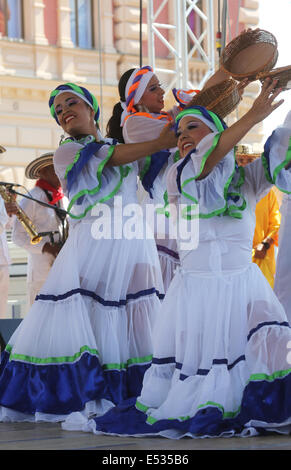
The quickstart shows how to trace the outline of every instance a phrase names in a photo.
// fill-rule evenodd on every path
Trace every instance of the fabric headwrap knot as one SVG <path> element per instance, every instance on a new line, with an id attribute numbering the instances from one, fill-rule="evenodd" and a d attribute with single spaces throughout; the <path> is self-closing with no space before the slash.
<path id="1" fill-rule="evenodd" d="M 175 88 L 171 90 L 173 94 L 175 99 L 179 105 L 179 107 L 181 110 L 185 108 L 188 104 L 189 105 L 193 97 L 201 91 L 197 89 L 190 90 L 178 89 Z"/>
<path id="2" fill-rule="evenodd" d="M 152 67 L 148 66 L 144 66 L 144 67 L 134 70 L 131 75 L 127 83 L 125 91 L 125 98 L 126 98 L 124 111 L 121 117 L 121 125 L 122 127 L 127 116 L 135 111 L 134 105 L 135 105 L 140 101 L 150 80 L 154 74 Z M 122 108 L 124 104 L 121 102 Z"/>
<path id="3" fill-rule="evenodd" d="M 50 111 L 52 116 L 56 121 L 59 126 L 60 124 L 55 111 L 54 104 L 55 97 L 65 92 L 69 92 L 74 94 L 81 98 L 84 101 L 95 111 L 94 120 L 98 123 L 100 113 L 100 109 L 96 98 L 90 91 L 83 87 L 77 85 L 73 83 L 66 83 L 61 85 L 60 85 L 53 90 L 50 96 L 49 103 Z"/>

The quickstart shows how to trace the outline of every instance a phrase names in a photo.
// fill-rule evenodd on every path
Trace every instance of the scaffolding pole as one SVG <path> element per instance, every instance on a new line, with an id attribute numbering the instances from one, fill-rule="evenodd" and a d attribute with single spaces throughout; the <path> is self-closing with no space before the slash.
<path id="1" fill-rule="evenodd" d="M 213 0 L 204 0 L 205 12 L 201 9 L 199 0 L 163 0 L 157 7 L 155 0 L 147 0 L 148 43 L 149 63 L 156 72 L 163 72 L 169 76 L 166 93 L 173 87 L 182 88 L 201 88 L 205 82 L 215 72 L 215 52 L 214 23 Z M 195 54 L 199 54 L 199 61 L 207 63 L 207 71 L 202 80 L 198 83 L 191 82 L 189 75 L 189 65 L 193 62 Z M 168 58 L 174 59 L 175 65 L 175 70 L 168 68 L 159 68 L 156 64 L 156 41 L 159 40 L 168 50 Z M 172 6 L 172 21 L 167 24 L 159 23 L 158 18 L 165 8 L 169 12 Z M 199 19 L 201 26 L 201 30 L 197 35 L 190 26 L 190 16 Z M 169 34 L 170 38 L 165 37 L 167 31 Z"/>

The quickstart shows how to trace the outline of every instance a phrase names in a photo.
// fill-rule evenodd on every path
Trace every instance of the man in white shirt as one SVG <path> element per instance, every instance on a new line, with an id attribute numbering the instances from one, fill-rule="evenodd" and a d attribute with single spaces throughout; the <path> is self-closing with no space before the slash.
<path id="1" fill-rule="evenodd" d="M 9 203 L 4 202 L 3 198 L 0 195 L 0 319 L 6 318 L 7 310 L 8 293 L 9 285 L 9 266 L 11 263 L 6 236 L 6 229 L 11 228 L 12 224 L 11 216 L 16 213 L 17 207 L 13 200 Z M 0 145 L 0 153 L 4 153 L 6 149 Z"/>
<path id="2" fill-rule="evenodd" d="M 9 266 L 11 263 L 6 236 L 6 229 L 9 225 L 9 214 L 11 217 L 13 211 L 8 210 L 7 212 L 4 201 L 0 195 L 0 319 L 5 318 L 7 313 L 7 306 L 9 283 Z"/>
<path id="3" fill-rule="evenodd" d="M 29 236 L 18 220 L 16 218 L 13 228 L 12 239 L 15 244 L 27 250 L 28 254 L 27 280 L 28 292 L 28 307 L 30 307 L 46 279 L 50 269 L 57 255 L 61 248 L 62 244 L 59 236 L 54 237 L 53 244 L 50 237 L 44 235 L 38 244 L 32 244 Z M 53 163 L 53 153 L 47 153 L 31 162 L 26 168 L 25 173 L 26 177 L 30 179 L 36 179 L 36 185 L 30 192 L 30 196 L 39 201 L 52 205 L 56 205 L 63 209 L 67 207 L 67 201 L 64 201 L 64 197 L 59 180 L 54 170 Z M 62 236 L 64 225 L 66 230 L 67 219 L 63 223 L 56 211 L 24 197 L 19 204 L 34 225 L 38 233 L 45 232 L 53 232 L 58 231 Z"/>

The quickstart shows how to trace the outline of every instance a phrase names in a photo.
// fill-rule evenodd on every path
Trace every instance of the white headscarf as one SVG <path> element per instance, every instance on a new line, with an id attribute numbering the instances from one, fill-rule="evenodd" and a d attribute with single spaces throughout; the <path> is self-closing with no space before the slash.
<path id="1" fill-rule="evenodd" d="M 137 83 L 139 84 L 134 91 L 133 96 L 133 103 L 136 104 L 139 102 L 143 95 L 149 82 L 154 75 L 152 69 L 140 75 L 140 79 Z M 141 68 L 138 68 L 133 71 L 127 83 L 125 91 L 125 96 L 126 100 L 127 100 L 131 91 L 131 88 L 135 79 L 139 74 L 140 70 L 146 70 L 146 66 Z M 131 114 L 131 112 L 125 102 L 120 102 L 123 109 L 123 112 L 121 118 L 121 128 L 124 124 L 125 120 L 127 116 Z"/>
<path id="2" fill-rule="evenodd" d="M 192 113 L 190 114 L 186 114 L 180 119 L 179 120 L 179 124 L 184 118 L 189 117 L 194 117 L 194 118 L 199 120 L 206 124 L 209 129 L 211 129 L 212 132 L 217 133 L 218 131 L 218 130 L 215 124 L 213 123 L 208 119 L 201 115 L 196 114 Z"/>

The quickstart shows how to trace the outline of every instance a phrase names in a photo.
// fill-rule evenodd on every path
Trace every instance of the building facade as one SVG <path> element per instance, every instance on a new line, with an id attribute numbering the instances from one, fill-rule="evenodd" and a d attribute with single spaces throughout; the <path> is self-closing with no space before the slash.
<path id="1" fill-rule="evenodd" d="M 143 11 L 140 15 L 140 0 L 0 0 L 0 145 L 5 146 L 6 152 L 0 155 L 0 180 L 22 184 L 29 189 L 32 183 L 24 178 L 24 169 L 29 162 L 43 153 L 57 149 L 62 132 L 49 113 L 48 102 L 50 91 L 62 82 L 74 82 L 87 87 L 96 95 L 101 108 L 101 129 L 104 134 L 113 106 L 118 100 L 117 84 L 122 73 L 129 68 L 139 66 L 142 55 L 143 66 L 149 62 L 147 10 L 150 0 L 142 1 Z M 228 40 L 235 36 L 243 29 L 256 26 L 258 22 L 258 0 L 228 0 L 229 22 Z M 10 304 L 8 315 L 12 316 L 13 306 L 22 305 L 20 315 L 24 313 L 25 283 L 25 254 L 10 243 L 12 258 Z M 153 0 L 153 7 L 159 11 L 157 19 L 159 23 L 171 24 L 175 18 L 174 0 Z M 189 76 L 196 87 L 207 70 L 207 65 L 198 49 L 189 62 Z M 155 50 L 155 62 L 161 70 L 175 68 L 173 56 L 162 40 L 157 40 Z M 252 102 L 254 94 L 259 90 L 256 83 L 248 87 L 243 103 L 230 119 L 236 119 Z M 194 11 L 188 23 L 198 36 L 203 24 L 203 18 L 197 16 Z M 250 136 L 249 143 L 260 142 L 261 137 L 259 126 Z M 167 28 L 162 34 L 171 45 L 172 30 Z M 217 19 L 217 1 L 213 0 L 214 30 Z M 202 11 L 206 11 L 206 0 L 201 0 L 196 4 Z M 170 93 L 166 100 L 169 107 L 174 103 Z M 161 82 L 166 83 L 169 78 L 162 74 Z M 14 314 L 19 316 L 19 308 L 14 309 Z M 215 59 L 218 64 L 218 55 L 215 50 Z"/>

